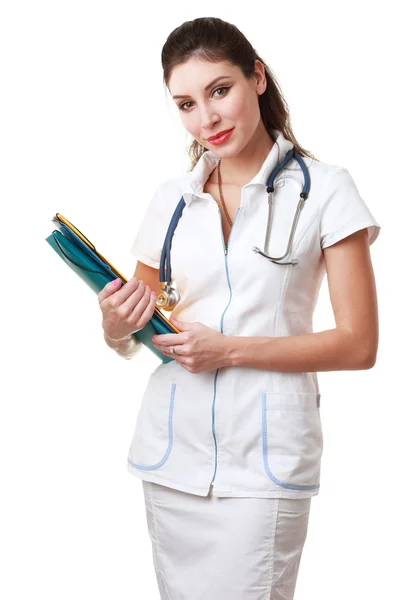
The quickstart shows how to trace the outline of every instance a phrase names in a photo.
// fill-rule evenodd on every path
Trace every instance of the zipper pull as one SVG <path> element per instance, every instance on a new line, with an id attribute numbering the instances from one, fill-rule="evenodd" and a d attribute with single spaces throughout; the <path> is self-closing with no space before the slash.
<path id="1" fill-rule="evenodd" d="M 228 246 L 225 246 L 225 249 L 224 252 L 226 256 L 228 252 Z"/>

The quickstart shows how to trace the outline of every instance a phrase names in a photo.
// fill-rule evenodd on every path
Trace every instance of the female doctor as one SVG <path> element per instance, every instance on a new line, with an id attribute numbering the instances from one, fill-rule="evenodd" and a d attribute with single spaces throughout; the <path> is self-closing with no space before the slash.
<path id="1" fill-rule="evenodd" d="M 180 333 L 153 336 L 154 344 L 174 360 L 159 365 L 151 376 L 141 404 L 127 462 L 128 471 L 142 480 L 158 587 L 162 600 L 292 600 L 302 552 L 306 538 L 311 498 L 319 493 L 323 441 L 317 371 L 367 369 L 375 364 L 378 341 L 377 299 L 369 249 L 380 229 L 346 168 L 321 162 L 299 145 L 291 129 L 288 109 L 272 73 L 237 27 L 218 18 L 199 18 L 182 24 L 170 34 L 162 50 L 163 78 L 179 111 L 183 126 L 192 136 L 190 172 L 159 184 L 131 249 L 138 261 L 134 277 L 122 287 L 119 279 L 106 285 L 99 295 L 105 340 L 121 356 L 131 359 L 140 344 L 130 334 L 144 327 L 152 315 L 166 282 L 160 261 L 166 234 L 179 201 L 184 203 L 169 247 L 173 287 L 179 293 L 163 304 Z M 334 329 L 312 333 L 312 314 L 326 272 L 336 324 Z M 154 164 L 156 154 L 147 158 Z"/>

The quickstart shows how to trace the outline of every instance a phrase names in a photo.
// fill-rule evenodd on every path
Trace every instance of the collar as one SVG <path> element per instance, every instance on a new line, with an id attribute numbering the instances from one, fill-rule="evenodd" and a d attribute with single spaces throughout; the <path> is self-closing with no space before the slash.
<path id="1" fill-rule="evenodd" d="M 211 150 L 207 150 L 201 156 L 192 171 L 188 173 L 188 180 L 186 185 L 182 194 L 187 205 L 189 205 L 193 199 L 200 198 L 204 193 L 203 188 L 212 171 L 218 165 L 219 157 Z M 259 185 L 265 187 L 268 177 L 277 164 L 281 162 L 289 150 L 293 148 L 293 143 L 284 137 L 282 133 L 278 130 L 273 129 L 272 131 L 275 138 L 275 142 L 262 165 L 260 170 L 250 182 L 245 186 L 254 185 Z M 296 166 L 299 168 L 297 161 L 294 161 Z M 292 161 L 290 161 L 286 167 L 287 168 Z"/>

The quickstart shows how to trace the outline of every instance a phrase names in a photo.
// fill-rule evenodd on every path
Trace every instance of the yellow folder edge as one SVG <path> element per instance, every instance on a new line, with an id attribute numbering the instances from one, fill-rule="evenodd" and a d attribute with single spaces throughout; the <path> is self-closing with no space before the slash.
<path id="1" fill-rule="evenodd" d="M 128 280 L 121 274 L 119 270 L 110 263 L 95 247 L 76 227 L 63 216 L 59 213 L 56 213 L 55 218 L 54 216 L 53 221 L 59 221 L 72 230 L 76 235 L 112 269 L 125 284 Z M 155 311 L 160 318 L 170 327 L 177 333 L 181 333 L 179 329 L 163 314 L 156 305 Z"/>

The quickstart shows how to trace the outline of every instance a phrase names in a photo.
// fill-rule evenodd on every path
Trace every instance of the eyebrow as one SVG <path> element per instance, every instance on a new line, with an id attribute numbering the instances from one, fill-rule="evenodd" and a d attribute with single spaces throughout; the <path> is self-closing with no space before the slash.
<path id="1" fill-rule="evenodd" d="M 221 79 L 225 79 L 230 78 L 232 77 L 228 75 L 221 75 L 223 76 L 219 76 L 212 80 L 204 89 L 204 91 L 207 91 L 215 83 Z M 174 94 L 173 99 L 181 98 L 185 98 L 191 96 L 189 95 L 175 95 Z"/>

